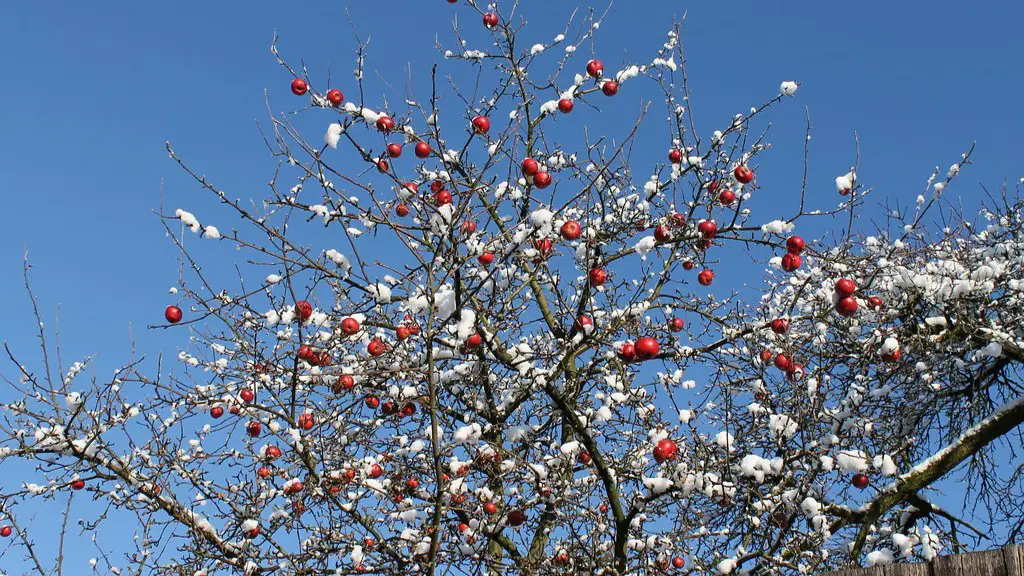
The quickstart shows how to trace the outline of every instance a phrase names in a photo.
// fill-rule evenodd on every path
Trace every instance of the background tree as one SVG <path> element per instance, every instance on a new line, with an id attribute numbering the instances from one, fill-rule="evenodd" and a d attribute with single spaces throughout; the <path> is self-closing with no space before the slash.
<path id="1" fill-rule="evenodd" d="M 87 363 L 64 366 L 39 323 L 44 365 L 32 368 L 7 351 L 20 374 L 8 380 L 25 398 L 4 407 L 3 465 L 29 461 L 43 479 L 2 496 L 7 534 L 41 574 L 53 571 L 33 550 L 34 533 L 18 517 L 45 499 L 62 502 L 84 491 L 102 510 L 84 529 L 131 518 L 137 531 L 130 564 L 136 573 L 558 573 L 701 572 L 802 573 L 851 564 L 922 558 L 980 544 L 987 527 L 1002 525 L 1019 538 L 1020 465 L 1011 452 L 1024 411 L 1020 387 L 1022 227 L 1019 196 L 1004 187 L 972 218 L 942 196 L 972 154 L 928 178 L 913 206 L 889 205 L 882 223 L 858 223 L 872 192 L 858 181 L 856 157 L 829 196 L 809 190 L 805 171 L 800 200 L 786 219 L 770 220 L 750 208 L 763 189 L 756 176 L 770 149 L 762 117 L 797 93 L 795 82 L 709 133 L 695 127 L 678 25 L 648 59 L 612 68 L 598 60 L 599 15 L 574 15 L 561 35 L 535 44 L 520 16 L 468 5 L 450 41 L 437 46 L 451 67 L 472 67 L 479 80 L 467 87 L 435 67 L 428 86 L 409 87 L 400 102 L 367 95 L 362 87 L 367 44 L 357 38 L 355 80 L 336 84 L 277 55 L 306 114 L 324 119 L 324 144 L 310 143 L 288 114 L 272 117 L 263 134 L 275 163 L 266 194 L 248 201 L 231 195 L 168 147 L 169 154 L 242 225 L 222 230 L 184 209 L 160 210 L 169 236 L 181 251 L 180 301 L 166 310 L 167 327 L 189 328 L 178 369 L 147 371 L 134 359 L 107 381 L 76 379 Z M 211 282 L 187 244 L 192 233 L 238 247 L 238 284 L 229 288 Z M 977 527 L 932 503 L 932 485 L 962 469 L 989 525 Z M 651 170 L 632 153 L 636 131 L 660 115 L 667 121 L 664 159 Z M 636 129 L 618 136 L 572 121 L 587 107 L 605 114 L 636 114 Z M 714 272 L 734 266 L 763 273 L 723 287 Z M 486 26 L 494 44 L 471 47 L 458 26 Z M 823 219 L 832 232 L 817 238 L 794 236 L 795 226 Z M 643 84 L 656 87 L 661 101 L 631 104 L 626 95 Z"/>

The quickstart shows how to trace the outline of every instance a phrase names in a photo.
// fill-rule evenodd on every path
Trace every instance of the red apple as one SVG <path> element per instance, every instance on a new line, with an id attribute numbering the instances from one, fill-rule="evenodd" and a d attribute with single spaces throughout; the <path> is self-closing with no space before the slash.
<path id="1" fill-rule="evenodd" d="M 706 239 L 710 239 L 714 238 L 718 231 L 717 226 L 715 222 L 710 220 L 706 220 L 698 223 L 698 232 Z"/>
<path id="2" fill-rule="evenodd" d="M 311 363 L 316 354 L 312 348 L 308 345 L 304 344 L 298 348 L 297 355 L 300 360 L 303 360 Z"/>
<path id="3" fill-rule="evenodd" d="M 494 261 L 494 254 L 489 252 L 485 252 L 478 257 L 478 262 L 483 265 L 486 266 L 490 264 Z"/>
<path id="4" fill-rule="evenodd" d="M 782 257 L 781 266 L 786 272 L 792 272 L 798 269 L 802 264 L 802 257 L 798 254 L 789 252 Z"/>
<path id="5" fill-rule="evenodd" d="M 417 184 L 413 182 L 408 182 L 404 184 L 404 188 L 409 192 L 413 194 L 417 194 L 419 189 Z"/>
<path id="6" fill-rule="evenodd" d="M 768 363 L 772 358 L 772 353 L 769 349 L 764 349 L 760 352 L 759 357 L 762 363 Z"/>
<path id="7" fill-rule="evenodd" d="M 653 450 L 653 455 L 655 459 L 659 464 L 674 459 L 678 453 L 678 448 L 677 443 L 667 438 L 659 441 Z"/>
<path id="8" fill-rule="evenodd" d="M 678 317 L 674 317 L 669 320 L 668 327 L 673 332 L 678 332 L 684 329 L 685 325 L 683 318 Z"/>
<path id="9" fill-rule="evenodd" d="M 683 154 L 681 150 L 677 149 L 673 149 L 669 151 L 668 157 L 671 163 L 676 164 L 680 164 L 683 158 Z"/>
<path id="10" fill-rule="evenodd" d="M 376 128 L 380 131 L 385 133 L 390 132 L 395 128 L 395 123 L 390 117 L 385 115 L 378 118 L 375 124 Z"/>
<path id="11" fill-rule="evenodd" d="M 507 522 L 509 526 L 517 527 L 525 523 L 526 519 L 526 516 L 524 512 L 519 510 L 514 510 L 509 512 L 507 516 Z"/>
<path id="12" fill-rule="evenodd" d="M 840 296 L 845 297 L 851 296 L 856 292 L 857 286 L 851 279 L 842 278 L 835 283 L 835 290 Z"/>
<path id="13" fill-rule="evenodd" d="M 791 360 L 785 353 L 780 353 L 774 357 L 774 365 L 779 369 L 783 371 L 788 371 L 792 364 Z"/>
<path id="14" fill-rule="evenodd" d="M 395 208 L 395 213 L 400 217 L 404 217 L 408 216 L 410 212 L 408 206 L 404 204 L 398 204 Z"/>
<path id="15" fill-rule="evenodd" d="M 415 155 L 419 158 L 428 158 L 432 151 L 430 146 L 427 142 L 423 141 L 419 141 L 415 146 L 414 151 Z"/>
<path id="16" fill-rule="evenodd" d="M 355 384 L 354 377 L 348 374 L 340 376 L 334 392 L 339 393 L 343 390 L 351 390 Z"/>
<path id="17" fill-rule="evenodd" d="M 792 236 L 787 239 L 786 245 L 788 253 L 797 254 L 801 254 L 805 248 L 805 243 L 804 239 L 800 236 Z"/>
<path id="18" fill-rule="evenodd" d="M 360 329 L 360 325 L 359 321 L 351 317 L 346 317 L 342 322 L 340 326 L 343 333 L 347 335 L 353 335 L 357 333 Z"/>
<path id="19" fill-rule="evenodd" d="M 695 267 L 695 263 L 691 260 L 685 260 L 682 265 L 685 271 L 686 270 L 691 270 Z"/>
<path id="20" fill-rule="evenodd" d="M 594 78 L 599 78 L 602 74 L 604 69 L 603 64 L 600 60 L 593 59 L 587 62 L 586 69 L 588 75 Z"/>
<path id="21" fill-rule="evenodd" d="M 524 175 L 528 177 L 536 175 L 539 171 L 540 167 L 539 163 L 535 159 L 531 158 L 527 158 L 522 161 L 521 165 L 521 169 Z"/>
<path id="22" fill-rule="evenodd" d="M 165 310 L 165 318 L 168 322 L 173 324 L 177 323 L 181 321 L 183 315 L 181 310 L 178 306 L 170 305 Z"/>
<path id="23" fill-rule="evenodd" d="M 841 316 L 848 317 L 852 316 L 856 313 L 858 306 L 856 299 L 851 296 L 846 296 L 841 298 L 836 305 L 836 310 Z"/>
<path id="24" fill-rule="evenodd" d="M 686 222 L 686 216 L 679 213 L 675 213 L 670 216 L 669 223 L 674 227 L 681 227 L 685 226 Z"/>
<path id="25" fill-rule="evenodd" d="M 709 269 L 706 269 L 701 271 L 698 275 L 698 283 L 704 286 L 709 286 L 713 281 L 715 275 L 713 271 Z"/>
<path id="26" fill-rule="evenodd" d="M 612 80 L 609 80 L 604 83 L 601 88 L 603 93 L 607 96 L 613 96 L 618 93 L 619 86 L 617 82 Z"/>
<path id="27" fill-rule="evenodd" d="M 341 105 L 344 99 L 343 93 L 337 89 L 329 89 L 326 95 L 327 99 L 332 106 L 337 107 Z"/>
<path id="28" fill-rule="evenodd" d="M 656 357 L 660 348 L 658 342 L 654 338 L 648 337 L 642 337 L 635 342 L 635 351 L 638 358 L 642 360 L 648 360 Z"/>
<path id="29" fill-rule="evenodd" d="M 741 183 L 744 184 L 750 183 L 754 178 L 754 174 L 752 170 L 748 167 L 744 165 L 740 165 L 734 169 L 733 174 L 736 180 Z"/>
<path id="30" fill-rule="evenodd" d="M 490 515 L 496 514 L 498 510 L 497 505 L 493 502 L 486 502 L 483 507 L 484 512 Z"/>
<path id="31" fill-rule="evenodd" d="M 411 334 L 409 327 L 401 326 L 396 329 L 396 336 L 398 340 L 403 341 L 409 338 Z"/>
<path id="32" fill-rule="evenodd" d="M 303 79 L 299 78 L 295 78 L 291 84 L 291 89 L 294 94 L 300 96 L 305 95 L 308 91 L 308 83 Z"/>
<path id="33" fill-rule="evenodd" d="M 654 234 L 655 240 L 658 242 L 665 242 L 671 240 L 671 233 L 669 229 L 666 225 L 659 225 L 655 227 Z"/>
<path id="34" fill-rule="evenodd" d="M 726 206 L 730 206 L 735 201 L 736 197 L 735 193 L 731 189 L 726 189 L 719 194 L 719 201 L 721 205 Z"/>
<path id="35" fill-rule="evenodd" d="M 804 374 L 805 370 L 803 365 L 798 363 L 792 363 L 787 372 L 787 378 L 791 381 L 795 382 L 801 380 Z"/>
<path id="36" fill-rule="evenodd" d="M 462 223 L 461 229 L 463 233 L 468 234 L 472 234 L 476 232 L 477 226 L 475 222 L 470 220 L 467 220 Z"/>
<path id="37" fill-rule="evenodd" d="M 868 487 L 870 483 L 870 479 L 866 474 L 862 473 L 856 473 L 852 478 L 851 483 L 854 487 L 862 490 Z"/>
<path id="38" fill-rule="evenodd" d="M 382 340 L 378 338 L 374 338 L 368 343 L 367 348 L 367 352 L 372 356 L 379 356 L 383 354 L 386 350 L 386 345 Z"/>
<path id="39" fill-rule="evenodd" d="M 474 132 L 484 135 L 488 133 L 490 128 L 490 120 L 485 116 L 476 116 L 471 121 Z"/>
<path id="40" fill-rule="evenodd" d="M 631 362 L 636 359 L 636 352 L 635 345 L 631 343 L 624 343 L 620 348 L 618 354 L 621 359 L 627 362 Z"/>
<path id="41" fill-rule="evenodd" d="M 210 409 L 210 414 L 212 418 L 217 419 L 221 418 L 224 414 L 224 408 L 220 406 L 215 406 Z"/>
<path id="42" fill-rule="evenodd" d="M 311 413 L 307 412 L 300 415 L 298 419 L 298 423 L 299 427 L 305 430 L 309 430 L 313 428 L 315 424 L 315 416 Z"/>
<path id="43" fill-rule="evenodd" d="M 371 409 L 375 410 L 380 406 L 380 401 L 376 396 L 371 396 L 366 398 L 365 402 L 367 406 Z"/>
<path id="44" fill-rule="evenodd" d="M 0 527 L 0 537 L 5 537 L 3 538 L 9 537 L 12 533 L 13 532 L 12 527 L 8 525 L 3 525 L 5 526 Z"/>
<path id="45" fill-rule="evenodd" d="M 672 559 L 672 564 L 674 568 L 680 569 L 685 566 L 685 558 L 677 556 Z"/>
<path id="46" fill-rule="evenodd" d="M 589 465 L 592 459 L 590 453 L 584 450 L 584 451 L 579 452 L 577 456 L 577 460 L 581 463 L 585 465 Z"/>
<path id="47" fill-rule="evenodd" d="M 260 422 L 256 421 L 250 421 L 246 426 L 246 431 L 249 436 L 254 437 L 258 437 L 262 430 L 262 426 Z"/>
<path id="48" fill-rule="evenodd" d="M 387 145 L 387 152 L 390 158 L 397 158 L 401 156 L 403 149 L 401 145 L 397 143 L 392 143 Z"/>
<path id="49" fill-rule="evenodd" d="M 574 108 L 574 104 L 573 100 L 564 98 L 559 100 L 558 104 L 558 108 L 561 113 L 567 114 L 571 112 Z"/>
<path id="50" fill-rule="evenodd" d="M 581 314 L 574 320 L 573 329 L 575 331 L 582 331 L 588 326 L 593 326 L 593 321 L 591 317 L 585 314 Z"/>
<path id="51" fill-rule="evenodd" d="M 548 172 L 544 171 L 540 171 L 535 174 L 533 178 L 533 183 L 535 187 L 539 189 L 543 189 L 547 187 L 551 184 L 552 180 L 551 176 Z"/>
<path id="52" fill-rule="evenodd" d="M 869 308 L 875 311 L 880 311 L 884 303 L 882 298 L 877 296 L 872 296 L 867 299 L 867 303 Z"/>
<path id="53" fill-rule="evenodd" d="M 379 159 L 376 163 L 377 168 L 379 172 L 383 173 L 387 173 L 389 169 L 389 165 L 386 159 Z"/>
<path id="54" fill-rule="evenodd" d="M 434 202 L 438 207 L 450 204 L 452 204 L 453 200 L 452 194 L 446 190 L 442 190 L 434 194 Z"/>
<path id="55" fill-rule="evenodd" d="M 483 22 L 486 28 L 493 28 L 497 26 L 499 22 L 498 14 L 492 12 L 488 12 L 483 17 Z"/>
<path id="56" fill-rule="evenodd" d="M 81 479 L 74 479 L 70 484 L 70 488 L 75 491 L 79 491 L 85 488 L 85 481 Z"/>
<path id="57" fill-rule="evenodd" d="M 776 318 L 771 321 L 770 325 L 773 332 L 777 334 L 783 334 L 787 332 L 789 328 L 791 322 L 787 319 L 781 318 Z"/>
<path id="58" fill-rule="evenodd" d="M 313 307 L 307 300 L 301 300 L 296 303 L 295 307 L 295 311 L 296 315 L 301 321 L 305 321 L 309 319 L 313 312 Z"/>
<path id="59" fill-rule="evenodd" d="M 589 280 L 592 285 L 597 286 L 601 286 L 605 284 L 608 278 L 608 274 L 604 269 L 599 267 L 594 267 L 589 273 Z"/>
<path id="60" fill-rule="evenodd" d="M 561 226 L 560 231 L 562 238 L 570 241 L 578 239 L 582 233 L 582 229 L 579 223 L 572 220 L 568 220 Z"/>
<path id="61" fill-rule="evenodd" d="M 378 464 L 373 464 L 369 476 L 375 479 L 381 477 L 384 472 L 383 468 Z"/>
<path id="62" fill-rule="evenodd" d="M 249 388 L 245 388 L 240 391 L 240 395 L 241 399 L 245 402 L 252 402 L 255 397 L 254 391 Z"/>
<path id="63" fill-rule="evenodd" d="M 464 344 L 467 349 L 474 349 L 480 347 L 483 343 L 482 337 L 478 332 L 469 336 L 466 340 Z"/>

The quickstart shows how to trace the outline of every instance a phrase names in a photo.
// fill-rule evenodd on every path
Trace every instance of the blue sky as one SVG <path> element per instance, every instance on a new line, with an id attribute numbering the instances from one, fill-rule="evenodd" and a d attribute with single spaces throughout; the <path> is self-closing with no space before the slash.
<path id="1" fill-rule="evenodd" d="M 202 214 L 210 205 L 166 156 L 164 140 L 237 197 L 261 196 L 273 168 L 255 126 L 266 119 L 265 89 L 276 112 L 295 105 L 288 91 L 289 77 L 267 50 L 276 30 L 283 54 L 294 64 L 302 57 L 314 78 L 324 78 L 330 66 L 339 84 L 351 84 L 354 42 L 343 2 L 105 2 L 52 2 L 6 2 L 0 5 L 0 49 L 8 61 L 7 81 L 0 93 L 0 193 L 4 218 L 0 231 L 0 338 L 33 359 L 33 323 L 20 276 L 23 249 L 30 250 L 35 290 L 50 323 L 59 304 L 65 359 L 97 353 L 100 376 L 128 355 L 130 326 L 140 351 L 173 353 L 185 337 L 182 331 L 146 331 L 145 325 L 160 322 L 177 274 L 175 251 L 152 211 L 159 206 L 162 180 L 168 213 L 180 206 Z M 611 70 L 627 60 L 647 61 L 661 43 L 672 19 L 688 12 L 684 41 L 699 123 L 705 133 L 776 93 L 780 80 L 801 80 L 798 98 L 773 114 L 773 141 L 779 145 L 779 181 L 798 183 L 805 106 L 809 107 L 815 128 L 812 150 L 811 194 L 834 194 L 833 180 L 853 163 L 853 131 L 861 138 L 861 180 L 878 186 L 877 194 L 911 203 L 936 164 L 946 168 L 976 139 L 975 163 L 951 191 L 969 197 L 1021 177 L 1019 134 L 1024 130 L 1024 115 L 1019 112 L 1020 92 L 1018 23 L 1024 20 L 1023 3 L 988 0 L 966 5 L 959 2 L 800 2 L 732 1 L 692 3 L 620 0 L 613 6 L 597 40 L 602 59 Z M 347 7 L 360 35 L 371 38 L 368 77 L 376 83 L 376 71 L 402 88 L 406 63 L 421 84 L 438 55 L 431 49 L 436 36 L 448 43 L 452 14 L 463 15 L 470 38 L 483 39 L 476 15 L 442 0 L 349 3 Z M 528 43 L 548 40 L 558 31 L 575 2 L 523 0 Z M 302 122 L 309 140 L 319 142 L 325 122 Z M 233 250 L 203 247 L 214 257 L 230 262 Z M 795 198 L 795 187 L 779 187 L 779 200 Z M 603 118 L 610 131 L 633 119 Z M 664 147 L 650 146 L 652 162 L 663 158 Z"/>

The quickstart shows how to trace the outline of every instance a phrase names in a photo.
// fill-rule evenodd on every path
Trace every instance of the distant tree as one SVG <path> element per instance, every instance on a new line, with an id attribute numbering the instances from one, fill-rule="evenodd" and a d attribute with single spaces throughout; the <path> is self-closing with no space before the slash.
<path id="1" fill-rule="evenodd" d="M 273 116 L 264 137 L 276 162 L 266 195 L 251 202 L 233 197 L 167 149 L 195 181 L 241 220 L 240 228 L 222 231 L 182 209 L 162 217 L 181 254 L 180 307 L 168 307 L 167 320 L 182 334 L 181 369 L 155 373 L 134 360 L 107 381 L 76 379 L 86 363 L 63 366 L 39 321 L 44 364 L 24 365 L 7 349 L 20 374 L 7 381 L 24 399 L 3 407 L 2 466 L 36 466 L 20 489 L 1 495 L 4 535 L 42 575 L 61 571 L 35 553 L 34 541 L 69 536 L 67 513 L 60 533 L 40 534 L 19 519 L 44 500 L 95 499 L 102 514 L 79 527 L 89 533 L 106 521 L 138 523 L 125 571 L 151 574 L 540 574 L 715 573 L 792 574 L 918 558 L 979 546 L 993 525 L 1019 540 L 1023 519 L 1019 424 L 1024 420 L 1024 227 L 1019 196 L 1005 187 L 969 216 L 942 195 L 971 156 L 928 178 L 914 206 L 887 206 L 883 223 L 858 221 L 871 195 L 853 169 L 836 179 L 837 191 L 808 193 L 806 169 L 799 202 L 784 221 L 758 218 L 758 171 L 768 144 L 754 123 L 797 91 L 796 82 L 783 82 L 779 94 L 707 134 L 694 128 L 678 24 L 650 60 L 615 70 L 579 53 L 593 48 L 598 16 L 532 47 L 520 17 L 488 12 L 471 3 L 460 11 L 491 29 L 493 45 L 472 47 L 457 34 L 453 50 L 439 45 L 447 66 L 472 69 L 480 80 L 463 86 L 437 72 L 398 103 L 364 92 L 365 43 L 359 43 L 354 83 L 327 85 L 320 74 L 292 67 L 273 49 L 309 114 L 327 124 L 324 146 L 306 141 L 289 115 Z M 670 135 L 653 172 L 636 174 L 635 130 L 618 139 L 575 118 L 636 113 L 636 127 L 653 121 L 649 106 L 633 107 L 622 97 L 646 82 L 662 93 Z M 247 253 L 232 289 L 210 281 L 194 250 L 185 250 L 189 230 Z M 983 525 L 976 526 L 931 503 L 932 486 L 960 470 Z M 816 217 L 835 231 L 821 238 L 795 236 L 795 226 Z M 731 269 L 738 282 L 714 278 Z"/>

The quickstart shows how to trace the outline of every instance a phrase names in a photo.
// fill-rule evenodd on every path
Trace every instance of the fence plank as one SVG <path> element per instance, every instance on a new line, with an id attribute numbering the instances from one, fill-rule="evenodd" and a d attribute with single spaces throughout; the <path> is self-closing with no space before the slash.
<path id="1" fill-rule="evenodd" d="M 1003 549 L 1004 562 L 1006 567 L 1007 576 L 1024 576 L 1024 546 L 1008 546 Z"/>
<path id="2" fill-rule="evenodd" d="M 931 576 L 933 575 L 930 563 L 914 563 L 912 564 L 898 564 L 885 567 L 884 576 Z"/>
<path id="3" fill-rule="evenodd" d="M 1008 546 L 1002 549 L 951 556 L 938 557 L 929 563 L 898 564 L 882 567 L 852 569 L 829 573 L 829 576 L 1024 576 L 1024 546 Z"/>

